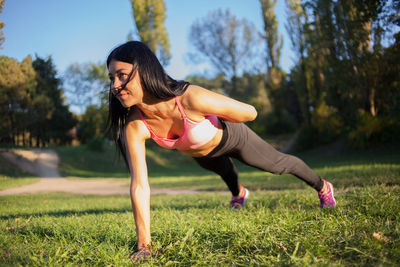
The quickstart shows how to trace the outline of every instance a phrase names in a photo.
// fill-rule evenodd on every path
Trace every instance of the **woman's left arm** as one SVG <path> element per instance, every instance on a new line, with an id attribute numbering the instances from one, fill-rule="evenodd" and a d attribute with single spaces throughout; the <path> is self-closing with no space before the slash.
<path id="1" fill-rule="evenodd" d="M 204 115 L 215 115 L 224 119 L 228 121 L 235 122 L 243 122 L 250 121 L 254 120 L 257 116 L 257 111 L 253 106 L 214 92 L 203 88 L 198 86 L 191 85 L 185 97 L 186 102 L 188 106 L 193 111 L 200 113 Z"/>

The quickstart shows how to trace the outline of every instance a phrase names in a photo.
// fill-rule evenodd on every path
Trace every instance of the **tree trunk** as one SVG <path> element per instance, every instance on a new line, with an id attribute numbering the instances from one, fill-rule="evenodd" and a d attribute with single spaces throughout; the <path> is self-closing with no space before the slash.
<path id="1" fill-rule="evenodd" d="M 310 103 L 310 99 L 308 87 L 307 82 L 306 68 L 303 54 L 301 54 L 301 68 L 303 84 L 304 89 L 305 103 L 304 116 L 306 124 L 309 125 L 311 124 L 311 116 L 309 104 Z"/>
<path id="2" fill-rule="evenodd" d="M 370 92 L 369 93 L 369 99 L 370 111 L 371 115 L 375 117 L 377 114 L 377 110 L 375 104 L 375 88 L 371 88 Z"/>
<path id="3" fill-rule="evenodd" d="M 15 125 L 13 117 L 14 117 L 12 112 L 9 112 L 10 128 L 11 138 L 11 142 L 12 146 L 15 146 L 16 142 L 15 129 Z"/>
<path id="4" fill-rule="evenodd" d="M 24 148 L 26 144 L 25 139 L 25 129 L 23 129 L 22 132 L 22 144 Z"/>

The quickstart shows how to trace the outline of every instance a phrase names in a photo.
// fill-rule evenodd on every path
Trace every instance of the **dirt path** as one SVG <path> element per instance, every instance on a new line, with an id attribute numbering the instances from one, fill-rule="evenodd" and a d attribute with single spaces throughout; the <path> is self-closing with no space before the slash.
<path id="1" fill-rule="evenodd" d="M 0 195 L 30 194 L 39 193 L 45 193 L 60 192 L 76 194 L 101 195 L 129 194 L 129 187 L 128 182 L 103 179 L 80 179 L 62 178 L 58 170 L 58 165 L 59 159 L 57 154 L 52 150 L 36 149 L 30 150 L 15 150 L 2 152 L 2 155 L 8 160 L 23 170 L 43 178 L 41 178 L 37 183 L 8 189 L 0 191 Z M 152 189 L 151 194 L 168 194 L 172 195 L 183 194 L 193 194 L 198 192 L 191 190 Z"/>
<path id="2" fill-rule="evenodd" d="M 112 181 L 100 180 L 78 180 L 63 178 L 42 178 L 36 183 L 32 184 L 8 189 L 0 191 L 0 195 L 30 194 L 39 193 L 48 193 L 59 192 L 77 194 L 96 194 L 101 195 L 124 194 L 129 194 L 129 189 L 126 183 Z"/>
<path id="3" fill-rule="evenodd" d="M 45 177 L 60 178 L 61 176 L 58 170 L 58 166 L 59 160 L 58 155 L 54 151 L 46 149 L 18 150 L 14 150 L 2 152 L 3 157 L 21 169 L 29 173 L 36 175 L 40 177 Z"/>

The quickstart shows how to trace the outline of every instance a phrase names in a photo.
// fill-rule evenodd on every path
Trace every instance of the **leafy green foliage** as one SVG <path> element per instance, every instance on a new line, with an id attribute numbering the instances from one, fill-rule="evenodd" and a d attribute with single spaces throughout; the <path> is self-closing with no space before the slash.
<path id="1" fill-rule="evenodd" d="M 42 114 L 34 112 L 35 127 L 32 127 L 31 131 L 36 138 L 38 143 L 42 143 L 43 146 L 49 145 L 51 139 L 56 144 L 67 144 L 71 142 L 72 138 L 68 133 L 76 124 L 76 118 L 74 118 L 68 107 L 64 102 L 63 95 L 63 91 L 61 88 L 61 80 L 56 77 L 56 71 L 51 58 L 43 59 L 38 57 L 33 61 L 32 65 L 36 72 L 37 87 L 36 88 L 34 98 L 38 98 L 45 99 L 47 103 L 36 100 L 38 110 L 44 111 L 45 116 Z M 39 105 L 42 105 L 40 109 Z"/>
<path id="2" fill-rule="evenodd" d="M 104 139 L 106 131 L 107 123 L 108 108 L 104 105 L 98 106 L 92 105 L 87 107 L 85 113 L 81 115 L 79 124 L 78 125 L 78 130 L 77 135 L 79 140 L 83 145 L 94 138 L 100 139 Z"/>
<path id="3" fill-rule="evenodd" d="M 36 140 L 36 146 L 47 146 L 51 143 L 56 144 L 66 144 L 71 141 L 71 137 L 67 132 L 75 126 L 76 120 L 63 102 L 63 93 L 60 87 L 60 81 L 56 76 L 56 72 L 50 57 L 45 60 L 38 57 L 33 61 L 31 57 L 27 57 L 20 63 L 13 59 L 4 56 L 0 58 L 0 114 L 3 119 L 0 123 L 0 142 L 14 145 L 33 146 L 33 140 Z"/>
<path id="4" fill-rule="evenodd" d="M 163 65 L 168 65 L 171 56 L 169 51 L 170 47 L 168 35 L 164 23 L 166 16 L 166 6 L 164 0 L 130 0 L 131 3 L 137 34 L 142 42 L 146 44 L 157 56 Z M 132 39 L 132 36 L 128 37 Z"/>
<path id="5" fill-rule="evenodd" d="M 398 10 L 398 2 L 384 1 L 370 1 L 366 2 L 314 0 L 304 1 L 288 0 L 288 18 L 287 28 L 291 38 L 293 48 L 298 56 L 298 62 L 291 72 L 291 78 L 296 87 L 303 116 L 307 129 L 315 131 L 309 136 L 318 137 L 314 140 L 332 139 L 341 135 L 350 133 L 349 139 L 354 140 L 356 136 L 360 136 L 360 146 L 368 146 L 368 141 L 376 145 L 378 139 L 382 141 L 387 138 L 370 139 L 363 138 L 364 134 L 357 132 L 365 123 L 365 117 L 359 115 L 360 110 L 375 118 L 370 121 L 384 121 L 398 113 L 399 85 L 399 43 L 397 39 L 399 29 L 395 30 L 395 22 L 393 14 Z M 394 133 L 386 127 L 388 135 Z M 371 126 L 377 128 L 375 124 Z M 394 139 L 394 134 L 390 139 Z"/>
<path id="6" fill-rule="evenodd" d="M 398 120 L 394 118 L 386 117 L 373 117 L 368 113 L 361 111 L 360 118 L 356 126 L 348 135 L 348 139 L 352 146 L 359 148 L 366 148 L 380 144 L 385 143 L 389 143 L 397 140 L 400 133 L 400 126 Z"/>
<path id="7" fill-rule="evenodd" d="M 16 135 L 21 131 L 30 126 L 33 122 L 30 117 L 31 105 L 31 97 L 34 92 L 36 84 L 35 77 L 35 72 L 32 66 L 32 60 L 29 56 L 20 63 L 14 59 L 2 56 L 0 58 L 0 113 L 2 119 L 0 123 L 0 142 L 10 143 L 11 145 L 16 143 Z"/>

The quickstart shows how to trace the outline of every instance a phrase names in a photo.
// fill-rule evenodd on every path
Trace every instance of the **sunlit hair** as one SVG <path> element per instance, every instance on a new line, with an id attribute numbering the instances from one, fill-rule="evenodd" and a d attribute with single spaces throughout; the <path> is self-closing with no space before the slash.
<path id="1" fill-rule="evenodd" d="M 128 78 L 128 82 L 131 78 L 131 76 L 135 74 L 137 69 L 139 72 L 140 80 L 142 88 L 148 93 L 156 98 L 163 99 L 169 99 L 173 97 L 182 95 L 186 90 L 189 84 L 189 83 L 182 81 L 178 81 L 170 77 L 166 72 L 155 55 L 144 43 L 137 41 L 129 41 L 119 46 L 112 50 L 107 59 L 107 67 L 109 67 L 110 61 L 115 60 L 132 64 L 133 68 Z M 119 101 L 114 95 L 111 90 L 111 86 L 110 84 L 109 100 L 108 129 L 112 131 L 113 138 L 125 160 L 127 164 L 126 152 L 122 141 L 123 128 L 124 129 L 129 111 L 131 107 L 127 108 L 123 107 Z"/>

